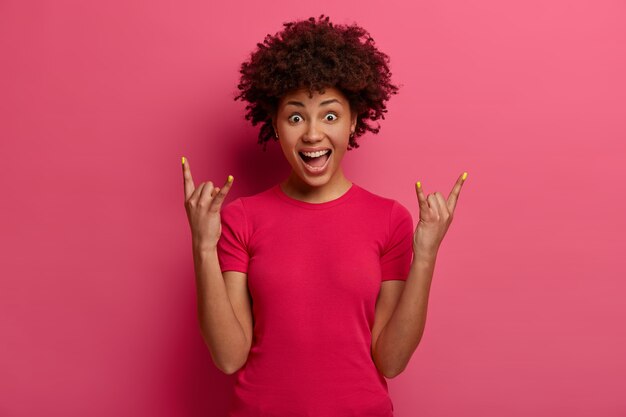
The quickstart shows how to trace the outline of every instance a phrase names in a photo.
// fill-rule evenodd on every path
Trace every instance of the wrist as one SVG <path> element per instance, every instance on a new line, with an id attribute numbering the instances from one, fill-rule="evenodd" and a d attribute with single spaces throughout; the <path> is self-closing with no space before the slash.
<path id="1" fill-rule="evenodd" d="M 436 260 L 438 249 L 436 248 L 429 249 L 423 248 L 419 248 L 414 246 L 413 251 L 414 255 L 413 258 L 413 262 L 426 263 L 434 263 Z"/>
<path id="2" fill-rule="evenodd" d="M 217 245 L 215 245 L 204 243 L 196 242 L 192 242 L 192 248 L 194 256 L 201 257 L 212 255 L 212 254 L 217 253 Z"/>

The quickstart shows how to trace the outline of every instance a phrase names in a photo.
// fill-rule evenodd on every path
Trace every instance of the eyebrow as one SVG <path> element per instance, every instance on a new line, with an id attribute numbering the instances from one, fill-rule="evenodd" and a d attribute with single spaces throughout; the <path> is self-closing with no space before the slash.
<path id="1" fill-rule="evenodd" d="M 292 100 L 285 102 L 285 106 L 290 105 L 288 104 L 294 105 L 300 107 L 305 107 L 303 103 L 296 101 Z M 338 99 L 331 99 L 323 101 L 320 104 L 320 106 L 326 105 L 335 102 L 341 104 Z"/>

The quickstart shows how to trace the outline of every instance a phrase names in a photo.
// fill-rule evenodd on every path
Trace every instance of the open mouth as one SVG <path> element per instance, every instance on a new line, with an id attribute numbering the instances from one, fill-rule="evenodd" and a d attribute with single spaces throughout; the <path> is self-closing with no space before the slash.
<path id="1" fill-rule="evenodd" d="M 324 166 L 330 157 L 332 150 L 329 149 L 325 154 L 317 157 L 309 157 L 300 152 L 299 153 L 300 158 L 309 166 L 315 168 L 320 168 Z"/>

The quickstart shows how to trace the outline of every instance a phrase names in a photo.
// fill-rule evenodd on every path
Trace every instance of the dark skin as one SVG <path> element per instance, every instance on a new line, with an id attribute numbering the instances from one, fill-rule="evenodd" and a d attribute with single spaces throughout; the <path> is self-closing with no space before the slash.
<path id="1" fill-rule="evenodd" d="M 443 239 L 451 223 L 461 189 L 468 174 L 464 172 L 457 180 L 447 199 L 438 191 L 425 196 L 420 183 L 416 183 L 416 190 L 420 211 L 420 218 L 414 235 L 413 244 L 414 255 L 407 281 L 393 280 L 383 282 L 376 306 L 376 317 L 372 334 L 372 359 L 381 373 L 388 378 L 393 378 L 403 371 L 420 341 L 425 327 L 429 294 L 437 253 Z M 192 230 L 192 235 L 195 247 L 215 249 L 221 233 L 221 222 L 219 213 L 223 202 L 232 185 L 232 175 L 222 187 L 215 187 L 211 181 L 205 182 L 195 188 L 189 166 L 183 157 L 183 171 L 185 194 L 185 205 Z"/>
<path id="2" fill-rule="evenodd" d="M 212 181 L 203 182 L 196 188 L 194 184 L 188 161 L 183 156 L 183 177 L 185 196 L 185 206 L 192 233 L 192 239 L 195 247 L 211 249 L 217 247 L 217 243 L 221 234 L 221 219 L 220 212 L 223 202 L 231 187 L 234 177 L 230 176 L 222 187 L 215 187 Z"/>
<path id="3" fill-rule="evenodd" d="M 405 369 L 423 334 L 426 321 L 429 293 L 434 271 L 436 257 L 442 241 L 451 223 L 463 183 L 467 177 L 467 173 L 463 173 L 458 178 L 446 200 L 440 192 L 435 192 L 426 196 L 419 181 L 415 186 L 419 205 L 420 217 L 414 234 L 413 245 L 414 256 L 406 281 L 398 280 L 384 281 L 376 306 L 376 319 L 372 332 L 372 357 L 379 371 L 388 378 L 393 378 Z"/>
<path id="4" fill-rule="evenodd" d="M 431 254 L 436 253 L 451 223 L 461 189 L 468 174 L 463 172 L 458 178 L 446 200 L 440 192 L 435 192 L 425 196 L 420 182 L 416 182 L 416 190 L 420 212 L 419 222 L 417 226 L 414 238 L 414 252 L 423 252 Z"/>

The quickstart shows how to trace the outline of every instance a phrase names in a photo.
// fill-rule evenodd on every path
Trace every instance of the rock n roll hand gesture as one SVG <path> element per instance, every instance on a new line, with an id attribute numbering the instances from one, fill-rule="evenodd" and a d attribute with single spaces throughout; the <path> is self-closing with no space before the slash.
<path id="1" fill-rule="evenodd" d="M 440 192 L 435 192 L 425 196 L 420 182 L 416 182 L 416 190 L 420 212 L 420 216 L 416 230 L 414 235 L 413 248 L 414 253 L 419 253 L 431 255 L 435 255 L 452 221 L 455 208 L 462 186 L 467 176 L 467 172 L 464 172 L 458 179 L 446 201 Z"/>
<path id="2" fill-rule="evenodd" d="M 185 199 L 185 207 L 192 234 L 192 240 L 194 248 L 201 250 L 211 250 L 216 248 L 221 234 L 221 219 L 220 212 L 223 202 L 231 187 L 233 180 L 232 175 L 229 175 L 227 180 L 222 188 L 214 186 L 213 182 L 209 181 L 201 183 L 196 189 L 193 181 L 190 168 L 188 162 L 185 157 L 182 157 L 183 178 Z"/>

